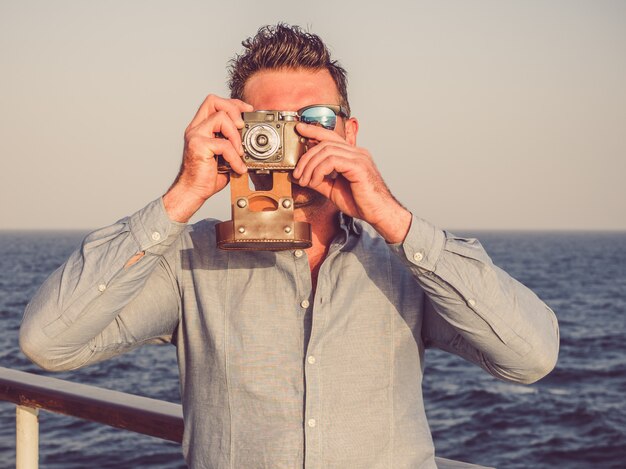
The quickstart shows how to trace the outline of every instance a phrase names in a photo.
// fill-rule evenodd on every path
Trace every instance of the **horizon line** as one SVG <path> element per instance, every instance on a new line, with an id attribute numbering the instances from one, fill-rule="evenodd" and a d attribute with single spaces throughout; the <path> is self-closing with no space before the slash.
<path id="1" fill-rule="evenodd" d="M 626 233 L 626 228 L 525 228 L 492 228 L 463 228 L 459 227 L 451 228 L 444 228 L 438 227 L 445 231 L 452 232 L 529 232 L 542 233 Z M 15 232 L 80 232 L 89 233 L 105 227 L 105 226 L 93 228 L 43 228 L 39 227 L 35 228 L 0 228 L 0 233 Z M 195 223 L 189 223 L 190 226 Z"/>

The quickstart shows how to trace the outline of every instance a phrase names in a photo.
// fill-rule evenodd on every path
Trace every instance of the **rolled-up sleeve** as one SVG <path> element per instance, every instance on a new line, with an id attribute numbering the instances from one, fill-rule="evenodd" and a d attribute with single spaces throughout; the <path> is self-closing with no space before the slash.
<path id="1" fill-rule="evenodd" d="M 147 341 L 164 341 L 171 335 L 178 316 L 178 302 L 175 275 L 165 254 L 173 252 L 172 247 L 179 239 L 186 225 L 170 221 L 159 198 L 132 215 L 88 235 L 78 250 L 45 281 L 26 308 L 20 330 L 20 347 L 29 358 L 46 369 L 59 370 L 75 368 L 104 359 Z M 140 295 L 148 281 L 152 284 L 149 295 Z M 129 266 L 129 260 L 139 253 L 144 254 L 138 261 Z"/>
<path id="2" fill-rule="evenodd" d="M 480 365 L 495 376 L 515 382 L 532 383 L 551 371 L 556 363 L 559 345 L 558 325 L 554 312 L 529 289 L 495 265 L 477 240 L 457 237 L 435 227 L 426 221 L 413 216 L 410 230 L 403 243 L 389 246 L 402 260 L 426 294 L 422 335 L 425 344 L 453 352 Z"/>

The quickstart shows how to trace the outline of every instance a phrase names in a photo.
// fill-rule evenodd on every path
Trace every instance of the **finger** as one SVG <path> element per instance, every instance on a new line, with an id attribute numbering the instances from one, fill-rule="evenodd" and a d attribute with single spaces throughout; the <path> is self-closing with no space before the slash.
<path id="1" fill-rule="evenodd" d="M 255 109 L 254 108 L 251 104 L 245 102 L 239 99 L 231 99 L 230 101 L 234 102 L 237 105 L 241 112 L 251 112 Z"/>
<path id="2" fill-rule="evenodd" d="M 333 204 L 345 213 L 350 214 L 353 216 L 359 213 L 359 210 L 356 206 L 348 183 L 346 183 L 345 179 L 339 178 L 335 179 L 331 177 L 325 177 L 321 183 L 311 188 L 333 202 Z"/>
<path id="3" fill-rule="evenodd" d="M 329 160 L 336 162 L 339 158 L 343 158 L 345 160 L 353 160 L 360 157 L 359 155 L 354 153 L 354 149 L 351 147 L 347 148 L 336 146 L 330 144 L 315 153 L 305 164 L 301 171 L 301 175 L 298 180 L 298 182 L 301 186 L 305 186 L 309 184 L 314 170 L 324 161 Z M 339 168 L 335 168 L 339 173 L 344 172 Z"/>
<path id="4" fill-rule="evenodd" d="M 219 98 L 214 94 L 209 94 L 204 100 L 196 112 L 196 113 L 189 125 L 187 129 L 195 127 L 202 121 L 207 119 L 211 114 L 215 112 L 214 101 Z"/>
<path id="5" fill-rule="evenodd" d="M 241 139 L 241 135 L 238 129 L 228 114 L 223 111 L 219 111 L 200 123 L 190 131 L 193 133 L 187 138 L 193 138 L 193 134 L 204 136 L 212 136 L 217 133 L 221 133 L 226 139 L 230 140 L 234 147 L 239 151 L 240 155 L 243 155 L 243 149 Z"/>
<path id="6" fill-rule="evenodd" d="M 330 198 L 333 190 L 334 185 L 336 184 L 336 180 L 328 178 L 324 178 L 321 183 L 315 186 L 310 188 L 316 191 L 328 199 Z"/>
<path id="7" fill-rule="evenodd" d="M 205 99 L 197 111 L 188 128 L 194 127 L 204 120 L 208 119 L 208 117 L 218 111 L 226 111 L 231 117 L 231 118 L 240 128 L 243 127 L 243 121 L 241 118 L 241 112 L 248 112 L 253 110 L 252 106 L 238 99 L 228 99 L 222 98 L 216 95 L 210 94 Z"/>
<path id="8" fill-rule="evenodd" d="M 242 112 L 250 111 L 253 109 L 252 106 L 240 100 L 226 99 L 221 99 L 215 102 L 215 107 L 216 111 L 222 111 L 226 112 L 235 124 L 239 129 L 244 127 L 244 122 L 241 115 Z"/>
<path id="9" fill-rule="evenodd" d="M 342 142 L 323 142 L 316 145 L 311 148 L 300 157 L 296 166 L 292 174 L 294 178 L 298 179 L 302 174 L 304 170 L 309 163 L 309 161 L 322 152 L 326 151 L 330 147 L 340 147 L 342 146 L 349 151 L 353 151 L 354 147 Z"/>
<path id="10" fill-rule="evenodd" d="M 188 143 L 188 154 L 190 159 L 199 159 L 206 162 L 214 160 L 216 155 L 220 155 L 230 164 L 232 169 L 240 174 L 246 173 L 247 169 L 241 158 L 241 157 L 228 140 L 220 138 L 213 138 L 197 137 Z"/>
<path id="11" fill-rule="evenodd" d="M 345 142 L 344 138 L 334 131 L 325 128 L 317 125 L 312 125 L 299 122 L 296 127 L 297 132 L 302 136 L 309 139 L 317 140 L 321 142 L 326 141 Z"/>
<path id="12" fill-rule="evenodd" d="M 355 178 L 349 173 L 354 173 L 362 168 L 355 160 L 341 157 L 333 156 L 322 161 L 316 166 L 312 173 L 308 186 L 315 189 L 318 186 L 329 176 L 330 176 L 336 172 L 340 174 L 350 181 Z"/>
<path id="13" fill-rule="evenodd" d="M 247 172 L 247 167 L 243 161 L 240 154 L 235 149 L 229 140 L 219 138 L 209 139 L 208 147 L 214 155 L 221 155 L 225 161 L 229 163 L 232 170 L 240 174 Z"/>

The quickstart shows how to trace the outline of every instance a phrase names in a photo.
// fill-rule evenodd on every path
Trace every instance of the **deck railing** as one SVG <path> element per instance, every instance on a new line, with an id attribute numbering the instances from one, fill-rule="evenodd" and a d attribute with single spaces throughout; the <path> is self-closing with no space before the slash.
<path id="1" fill-rule="evenodd" d="M 40 409 L 88 420 L 131 431 L 180 443 L 182 442 L 183 426 L 182 407 L 177 404 L 67 381 L 0 367 L 0 400 L 16 403 L 16 469 L 37 469 L 39 456 L 38 451 L 39 444 L 38 413 Z M 483 467 L 436 457 L 437 465 L 440 469 L 465 469 Z"/>
<path id="2" fill-rule="evenodd" d="M 16 412 L 16 469 L 32 469 L 38 467 L 38 410 L 40 409 L 88 420 L 131 431 L 181 443 L 183 431 L 182 409 L 180 405 L 125 393 L 33 374 L 0 367 L 0 400 L 12 402 L 17 405 Z"/>

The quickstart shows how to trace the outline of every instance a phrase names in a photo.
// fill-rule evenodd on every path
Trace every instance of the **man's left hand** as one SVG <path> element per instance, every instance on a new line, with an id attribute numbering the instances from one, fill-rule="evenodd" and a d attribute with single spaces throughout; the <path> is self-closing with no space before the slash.
<path id="1" fill-rule="evenodd" d="M 372 157 L 366 149 L 350 145 L 336 132 L 317 126 L 299 123 L 296 129 L 303 137 L 321 142 L 310 149 L 302 156 L 293 172 L 293 177 L 300 186 L 314 189 L 332 201 L 339 210 L 350 216 L 364 220 L 374 227 L 388 243 L 402 242 L 408 232 L 411 221 L 411 215 L 392 195 L 375 165 Z"/>

